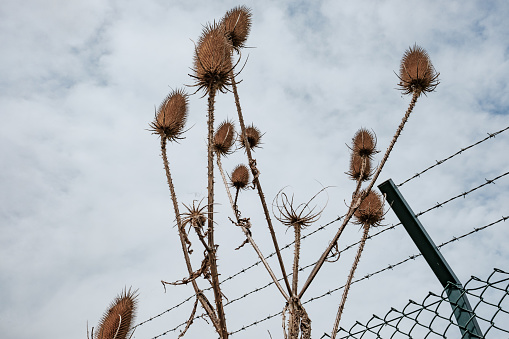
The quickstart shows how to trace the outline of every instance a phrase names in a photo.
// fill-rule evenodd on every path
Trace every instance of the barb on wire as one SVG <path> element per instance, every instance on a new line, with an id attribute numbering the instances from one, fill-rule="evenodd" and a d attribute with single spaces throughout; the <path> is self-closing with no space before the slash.
<path id="1" fill-rule="evenodd" d="M 499 131 L 492 133 L 488 133 L 488 137 L 485 138 L 477 142 L 459 150 L 459 151 L 448 157 L 442 160 L 436 161 L 436 163 L 420 172 L 416 173 L 415 175 L 404 181 L 398 185 L 396 186 L 400 187 L 406 183 L 418 177 L 422 174 L 435 167 L 442 164 L 446 161 L 458 155 L 467 150 L 476 146 L 485 141 L 495 137 L 497 135 L 509 129 L 509 126 Z"/>

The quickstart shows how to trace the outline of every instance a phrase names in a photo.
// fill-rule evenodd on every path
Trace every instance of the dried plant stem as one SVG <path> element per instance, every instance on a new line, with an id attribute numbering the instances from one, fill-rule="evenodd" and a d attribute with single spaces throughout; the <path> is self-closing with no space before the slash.
<path id="1" fill-rule="evenodd" d="M 166 152 L 166 139 L 161 137 L 161 149 L 167 180 L 169 186 L 175 214 L 176 216 L 178 230 L 182 248 L 187 268 L 190 276 L 192 276 L 193 272 L 189 255 L 186 244 L 186 237 L 184 234 L 185 230 L 182 223 L 179 211 L 178 204 L 172 180 Z M 191 280 L 196 295 L 212 322 L 218 333 L 220 328 L 218 319 L 208 300 L 199 288 L 195 280 Z"/>
<path id="2" fill-rule="evenodd" d="M 263 254 L 255 242 L 251 235 L 250 231 L 239 218 L 240 218 L 240 213 L 236 205 L 236 198 L 234 203 L 228 184 L 226 177 L 222 168 L 220 157 L 217 154 L 217 164 L 223 180 L 227 194 L 229 198 L 231 206 L 236 218 L 236 224 L 240 226 L 249 242 L 255 251 L 265 267 L 271 277 L 273 281 L 280 291 L 284 298 L 288 301 L 289 297 L 285 292 L 283 288 L 279 282 L 265 258 Z"/>
<path id="3" fill-rule="evenodd" d="M 355 258 L 353 263 L 343 291 L 343 293 L 340 305 L 339 305 L 337 314 L 331 335 L 331 339 L 335 338 L 338 330 L 339 324 L 346 301 L 349 290 L 357 267 L 368 236 L 369 230 L 369 225 L 364 225 L 364 229 L 362 238 Z"/>
<path id="4" fill-rule="evenodd" d="M 355 212 L 360 205 L 362 201 L 369 193 L 377 179 L 391 152 L 409 117 L 415 105 L 420 94 L 420 91 L 415 91 L 410 104 L 386 152 L 381 162 L 373 176 L 368 186 L 364 191 L 364 194 L 357 194 L 357 197 L 352 200 L 349 210 L 344 219 L 342 224 L 324 252 L 313 268 L 308 278 L 304 284 L 300 293 L 299 294 L 299 298 L 301 298 L 324 263 L 330 252 L 334 247 L 339 237 Z"/>
<path id="5" fill-rule="evenodd" d="M 293 273 L 292 280 L 292 295 L 296 297 L 298 285 L 298 272 L 299 264 L 300 250 L 301 230 L 300 225 L 294 225 L 295 240 L 294 251 Z"/>
<path id="6" fill-rule="evenodd" d="M 420 96 L 421 92 L 416 90 L 413 94 L 412 99 L 406 112 L 392 140 L 383 157 L 381 162 L 373 176 L 371 181 L 365 191 L 367 196 L 374 185 L 393 148 L 407 121 L 416 103 L 419 96 Z M 360 206 L 360 201 L 359 204 Z"/>
<path id="7" fill-rule="evenodd" d="M 211 276 L 211 280 L 220 328 L 219 334 L 222 339 L 228 338 L 228 332 L 226 326 L 226 322 L 222 300 L 222 294 L 220 288 L 217 268 L 216 249 L 214 238 L 214 225 L 213 218 L 214 196 L 214 189 L 213 160 L 214 154 L 213 150 L 214 116 L 214 107 L 216 90 L 214 88 L 210 90 L 208 100 L 208 198 L 207 202 L 208 210 L 208 229 L 207 233 L 208 239 L 208 252 Z"/>
<path id="8" fill-rule="evenodd" d="M 186 326 L 183 331 L 179 334 L 178 338 L 179 338 L 183 337 L 193 322 L 197 307 L 198 301 L 198 297 L 195 301 L 191 314 L 186 324 Z"/>
<path id="9" fill-rule="evenodd" d="M 299 332 L 300 317 L 300 313 L 298 305 L 298 300 L 296 296 L 298 284 L 298 271 L 300 252 L 301 228 L 298 224 L 293 225 L 294 229 L 295 240 L 294 251 L 293 271 L 292 280 L 292 297 L 290 303 L 289 311 L 290 315 L 289 320 L 289 339 L 297 339 Z"/>
<path id="10" fill-rule="evenodd" d="M 291 295 L 291 287 L 286 272 L 275 233 L 262 189 L 258 176 L 259 176 L 259 172 L 256 166 L 256 161 L 252 157 L 251 151 L 245 130 L 246 130 L 237 89 L 235 78 L 232 70 L 230 74 L 235 101 L 241 128 L 242 137 L 244 141 L 245 148 L 249 163 L 253 176 L 253 182 L 257 189 L 270 233 L 283 277 L 287 290 Z"/>

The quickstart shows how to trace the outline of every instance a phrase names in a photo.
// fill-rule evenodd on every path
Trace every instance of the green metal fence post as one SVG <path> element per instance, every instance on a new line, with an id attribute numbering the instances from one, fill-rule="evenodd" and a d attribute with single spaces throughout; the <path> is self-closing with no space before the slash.
<path id="1" fill-rule="evenodd" d="M 399 191 L 396 185 L 390 179 L 377 186 L 385 196 L 387 201 L 429 265 L 447 292 L 449 300 L 458 324 L 460 328 L 463 339 L 484 338 L 481 331 L 463 288 L 460 282 L 436 246 Z"/>

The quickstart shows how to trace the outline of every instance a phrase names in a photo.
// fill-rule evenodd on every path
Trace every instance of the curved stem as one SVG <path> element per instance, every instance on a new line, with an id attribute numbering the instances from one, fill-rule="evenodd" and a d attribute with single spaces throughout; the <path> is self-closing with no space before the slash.
<path id="1" fill-rule="evenodd" d="M 260 173 L 256 167 L 256 161 L 252 157 L 251 151 L 245 130 L 245 126 L 239 99 L 237 88 L 233 71 L 231 71 L 230 76 L 232 80 L 232 85 L 239 121 L 241 128 L 242 137 L 244 141 L 245 148 L 251 170 L 254 178 L 253 181 L 257 189 L 270 233 L 283 277 L 288 291 L 291 295 L 291 289 L 286 272 L 283 260 L 281 255 L 280 250 L 267 206 L 260 182 L 258 177 Z"/>
<path id="2" fill-rule="evenodd" d="M 217 155 L 217 164 L 223 180 L 227 194 L 229 198 L 231 206 L 236 218 L 237 225 L 241 226 L 242 229 L 246 237 L 253 248 L 264 265 L 276 286 L 277 286 L 284 298 L 288 301 L 289 297 L 285 292 L 283 288 L 276 277 L 261 251 L 258 247 L 251 235 L 250 230 L 239 220 L 240 214 L 236 205 L 236 199 L 233 201 L 226 177 L 222 168 L 222 165 L 220 160 L 220 156 Z"/>

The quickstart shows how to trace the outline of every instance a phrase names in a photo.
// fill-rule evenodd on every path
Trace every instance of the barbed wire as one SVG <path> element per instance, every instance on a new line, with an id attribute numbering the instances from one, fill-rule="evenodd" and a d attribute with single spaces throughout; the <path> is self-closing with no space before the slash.
<path id="1" fill-rule="evenodd" d="M 438 208 L 452 201 L 461 197 L 465 197 L 469 194 L 489 184 L 494 184 L 495 181 L 509 174 L 509 171 L 490 180 L 486 179 L 484 183 L 444 201 L 416 214 L 417 218 L 418 217 L 430 211 Z M 183 305 L 193 299 L 196 296 L 192 295 L 183 301 L 164 311 L 136 325 L 135 328 L 153 320 Z M 272 281 L 263 286 L 250 291 L 241 296 L 231 300 L 225 304 L 225 306 L 242 299 L 250 295 L 260 291 L 274 284 L 274 282 Z M 253 264 L 226 278 L 219 283 L 222 284 L 227 281 L 231 280 L 237 276 L 262 263 L 261 261 L 258 261 Z M 336 222 L 341 220 L 345 215 L 338 217 L 315 230 L 302 237 L 302 240 L 310 236 Z M 397 223 L 387 227 L 372 235 L 368 236 L 368 240 L 376 237 L 383 233 L 396 228 L 396 226 L 401 225 L 401 223 Z M 343 248 L 342 250 L 338 251 L 338 255 L 354 247 L 361 242 L 357 241 Z M 311 263 L 298 269 L 302 271 L 310 267 L 314 266 L 316 262 Z M 295 242 L 293 241 L 281 248 L 281 250 L 288 248 Z M 275 251 L 264 258 L 267 259 L 275 255 Z M 203 290 L 204 291 L 210 290 L 213 288 L 209 287 Z M 277 280 L 282 281 L 283 277 Z"/>
<path id="2" fill-rule="evenodd" d="M 353 281 L 352 284 L 354 284 L 364 280 L 388 270 L 390 270 L 411 260 L 414 260 L 422 255 L 422 253 L 411 255 L 411 256 L 394 264 L 391 264 L 377 271 L 368 274 L 360 278 Z M 503 217 L 498 220 L 486 225 L 476 228 L 469 232 L 459 236 L 453 238 L 437 246 L 439 249 L 451 243 L 459 240 L 473 234 L 486 229 L 505 220 L 509 219 L 509 215 L 504 217 Z M 249 324 L 244 326 L 237 330 L 233 331 L 228 334 L 232 335 L 260 323 L 282 314 L 282 310 L 280 312 L 270 315 L 265 318 L 261 319 Z M 306 304 L 325 297 L 331 295 L 331 294 L 344 288 L 346 286 L 342 284 L 342 286 L 332 289 L 316 297 L 313 297 L 306 301 L 301 304 Z M 186 323 L 183 323 L 181 326 Z"/>
<path id="3" fill-rule="evenodd" d="M 435 167 L 442 164 L 446 161 L 451 159 L 465 151 L 478 145 L 485 141 L 495 137 L 497 135 L 509 129 L 509 126 L 499 131 L 492 133 L 487 133 L 488 137 L 485 138 L 460 150 L 452 155 L 442 160 L 436 161 L 436 163 L 435 164 L 416 174 L 398 185 L 396 186 L 400 187 L 406 183 L 418 177 L 422 174 Z"/>

